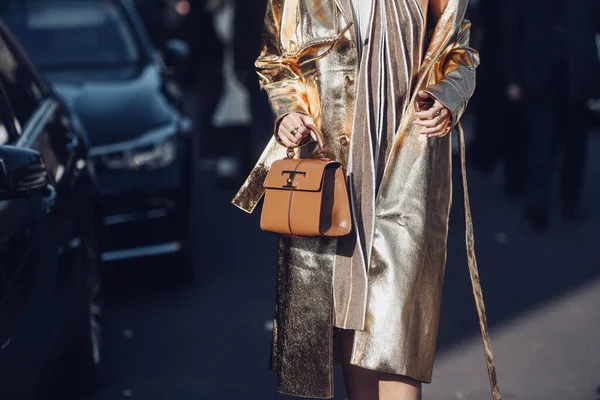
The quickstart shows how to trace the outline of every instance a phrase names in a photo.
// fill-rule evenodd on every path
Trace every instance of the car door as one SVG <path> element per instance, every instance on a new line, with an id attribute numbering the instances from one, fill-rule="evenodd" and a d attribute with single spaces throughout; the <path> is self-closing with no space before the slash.
<path id="1" fill-rule="evenodd" d="M 56 327 L 56 316 L 52 306 L 55 302 L 54 282 L 57 268 L 57 244 L 50 232 L 46 216 L 50 194 L 46 199 L 40 196 L 0 202 L 0 272 L 2 283 L 0 294 L 0 398 L 33 398 Z M 17 69 L 19 65 L 4 36 L 0 33 L 0 105 L 3 130 L 3 144 L 17 144 L 23 131 L 23 126 L 27 125 L 43 102 L 44 96 L 41 91 L 29 93 Z M 8 97 L 9 93 L 12 97 L 20 95 L 19 101 L 11 103 Z"/>
<path id="2" fill-rule="evenodd" d="M 32 398 L 47 385 L 45 381 L 67 341 L 71 305 L 65 299 L 81 297 L 82 302 L 72 305 L 84 311 L 87 306 L 85 277 L 83 271 L 72 271 L 82 264 L 71 259 L 73 253 L 81 244 L 73 234 L 77 212 L 68 211 L 74 188 L 74 179 L 81 160 L 83 146 L 80 137 L 74 134 L 64 108 L 52 95 L 3 25 L 0 24 L 0 89 L 4 113 L 2 121 L 10 144 L 39 151 L 43 157 L 49 174 L 49 184 L 46 196 L 0 202 L 0 273 L 4 282 L 0 311 L 0 398 L 18 395 L 19 400 Z M 66 284 L 78 272 L 80 279 L 79 285 Z"/>

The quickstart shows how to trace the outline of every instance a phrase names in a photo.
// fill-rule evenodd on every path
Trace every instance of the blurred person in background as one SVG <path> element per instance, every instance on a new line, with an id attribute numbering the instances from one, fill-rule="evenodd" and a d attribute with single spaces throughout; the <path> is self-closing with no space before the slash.
<path id="1" fill-rule="evenodd" d="M 488 175 L 493 173 L 498 165 L 503 161 L 504 171 L 504 184 L 506 194 L 511 197 L 522 194 L 526 188 L 527 166 L 526 135 L 527 131 L 524 127 L 524 117 L 521 103 L 510 101 L 505 94 L 505 81 L 498 78 L 503 76 L 505 51 L 503 47 L 504 32 L 507 28 L 507 21 L 501 18 L 504 3 L 496 0 L 480 0 L 470 3 L 474 24 L 473 47 L 479 49 L 483 63 L 478 69 L 477 78 L 477 90 L 470 104 L 470 109 L 475 112 L 474 137 L 468 148 L 469 164 L 481 172 Z M 506 18 L 515 18 L 512 14 Z"/>
<path id="2" fill-rule="evenodd" d="M 234 68 L 237 78 L 247 91 L 249 96 L 249 103 L 252 119 L 250 134 L 242 139 L 242 165 L 244 172 L 248 172 L 252 166 L 252 162 L 258 158 L 267 141 L 271 137 L 273 128 L 272 115 L 265 92 L 261 90 L 257 79 L 254 64 L 257 55 L 260 51 L 261 40 L 264 23 L 264 12 L 268 0 L 234 0 L 234 37 L 233 44 Z"/>
<path id="3" fill-rule="evenodd" d="M 173 36 L 180 37 L 191 45 L 191 61 L 184 80 L 186 86 L 193 87 L 198 96 L 196 110 L 197 124 L 201 137 L 200 144 L 202 157 L 205 167 L 215 167 L 216 174 L 221 177 L 219 166 L 232 157 L 236 157 L 232 165 L 241 162 L 243 169 L 248 170 L 252 167 L 251 162 L 260 156 L 261 148 L 272 132 L 272 119 L 265 92 L 261 90 L 256 78 L 254 63 L 257 54 L 260 50 L 266 0 L 246 1 L 240 0 L 136 0 L 136 4 L 156 47 L 161 49 L 166 39 Z M 215 129 L 212 122 L 225 88 L 224 77 L 222 71 L 226 57 L 225 52 L 226 45 L 218 35 L 215 25 L 215 15 L 231 2 L 234 8 L 233 39 L 233 58 L 235 75 L 248 93 L 252 123 L 248 130 L 236 126 L 229 129 Z M 235 145 L 225 145 L 220 135 L 232 133 L 236 136 Z M 177 13 L 180 19 L 174 27 L 169 14 Z M 225 174 L 221 178 L 231 178 L 237 183 L 237 171 L 231 171 L 231 176 Z"/>
<path id="4" fill-rule="evenodd" d="M 476 116 L 474 124 L 473 139 L 469 147 L 469 164 L 484 173 L 489 174 L 493 172 L 502 156 L 502 148 L 504 127 L 502 119 L 497 118 L 498 112 L 498 107 L 502 107 L 503 93 L 503 82 L 497 78 L 502 74 L 502 50 L 500 45 L 502 41 L 502 32 L 501 21 L 497 16 L 502 7 L 501 3 L 495 0 L 479 0 L 470 3 L 469 18 L 473 23 L 473 32 L 471 40 L 473 47 L 480 51 L 481 58 L 486 61 L 478 67 L 477 76 L 477 90 L 470 103 L 470 111 L 474 112 Z M 491 109 L 488 104 L 494 104 L 498 106 Z M 490 113 L 495 114 L 490 118 Z"/>
<path id="5" fill-rule="evenodd" d="M 224 87 L 224 80 L 222 71 L 224 60 L 224 45 L 217 34 L 214 21 L 216 13 L 222 9 L 227 0 L 135 0 L 136 7 L 156 48 L 162 50 L 167 39 L 177 37 L 183 40 L 189 45 L 190 55 L 185 71 L 181 80 L 185 91 L 193 93 L 195 110 L 191 110 L 195 117 L 197 152 L 205 165 L 212 166 L 219 155 L 218 150 L 220 148 L 219 137 L 216 133 L 212 121 L 219 104 Z"/>
<path id="6" fill-rule="evenodd" d="M 137 9 L 155 48 L 162 50 L 164 44 L 169 37 L 165 19 L 167 14 L 168 0 L 135 0 L 134 2 Z"/>
<path id="7" fill-rule="evenodd" d="M 528 130 L 529 172 L 526 201 L 523 211 L 526 221 L 537 233 L 549 229 L 549 206 L 555 172 L 559 164 L 560 178 L 561 215 L 567 221 L 578 221 L 584 218 L 581 203 L 587 152 L 587 131 L 589 119 L 588 99 L 597 96 L 600 89 L 600 72 L 595 41 L 595 35 L 600 4 L 599 0 L 531 0 L 524 2 L 517 0 L 504 0 L 503 7 L 505 22 L 505 54 L 506 94 L 511 101 L 521 103 L 526 115 L 526 126 Z"/>
<path id="8" fill-rule="evenodd" d="M 219 154 L 220 140 L 213 125 L 213 118 L 220 101 L 224 86 L 223 70 L 224 54 L 224 46 L 216 32 L 214 18 L 216 13 L 224 6 L 225 0 L 189 0 L 189 9 L 180 29 L 180 35 L 190 46 L 190 53 L 189 68 L 186 81 L 189 86 L 193 87 L 197 96 L 196 119 L 196 129 L 199 134 L 199 154 L 203 162 L 211 164 Z"/>

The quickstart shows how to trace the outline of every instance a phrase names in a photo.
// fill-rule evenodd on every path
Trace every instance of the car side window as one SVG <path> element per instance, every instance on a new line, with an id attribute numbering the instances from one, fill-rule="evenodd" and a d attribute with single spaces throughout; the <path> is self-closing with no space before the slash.
<path id="1" fill-rule="evenodd" d="M 15 118 L 8 103 L 5 93 L 1 84 L 0 85 L 0 146 L 8 143 L 12 143 L 16 141 L 18 136 L 15 125 Z"/>
<path id="2" fill-rule="evenodd" d="M 38 84 L 34 75 L 27 64 L 17 55 L 16 51 L 6 39 L 4 32 L 0 32 L 0 82 L 9 101 L 12 112 L 16 119 L 15 124 L 19 135 L 28 121 L 41 103 L 44 97 L 42 90 Z"/>
<path id="3" fill-rule="evenodd" d="M 8 131 L 4 123 L 0 119 L 0 145 L 3 145 L 8 143 L 10 138 L 9 135 Z"/>

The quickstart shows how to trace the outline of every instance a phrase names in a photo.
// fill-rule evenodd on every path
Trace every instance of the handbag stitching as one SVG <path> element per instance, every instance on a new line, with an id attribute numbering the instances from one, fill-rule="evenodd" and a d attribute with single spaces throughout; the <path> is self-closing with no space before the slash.
<path id="1" fill-rule="evenodd" d="M 296 189 L 291 189 L 290 200 L 288 210 L 288 224 L 290 232 L 290 234 L 294 237 L 298 237 L 293 233 L 291 220 L 292 214 L 293 200 Z M 306 159 L 302 159 L 302 160 L 298 162 L 294 168 L 294 172 L 297 172 L 299 167 Z"/>
<path id="2" fill-rule="evenodd" d="M 294 194 L 295 191 L 293 189 L 291 190 L 290 191 L 289 203 L 288 210 L 288 226 L 290 233 L 291 236 L 295 237 L 294 232 L 293 234 L 291 219 L 292 212 L 291 212 Z"/>

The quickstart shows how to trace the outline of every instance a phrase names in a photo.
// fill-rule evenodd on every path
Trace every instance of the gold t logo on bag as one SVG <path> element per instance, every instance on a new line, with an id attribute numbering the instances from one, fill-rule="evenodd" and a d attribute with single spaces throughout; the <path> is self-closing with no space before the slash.
<path id="1" fill-rule="evenodd" d="M 287 180 L 287 184 L 282 187 L 285 188 L 296 189 L 296 187 L 292 185 L 293 180 L 296 175 L 301 174 L 302 176 L 306 176 L 306 172 L 299 171 L 283 170 L 281 174 L 282 176 L 285 174 L 289 174 L 289 178 Z"/>

